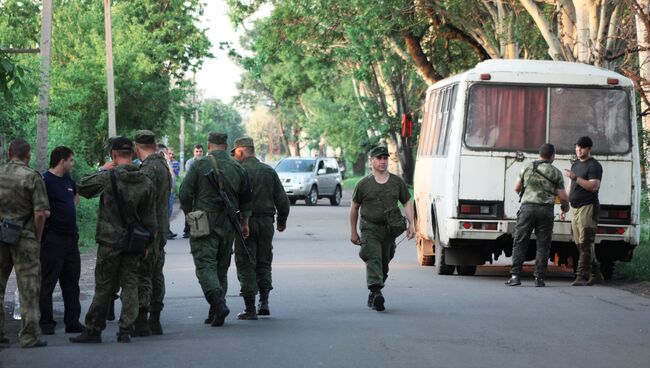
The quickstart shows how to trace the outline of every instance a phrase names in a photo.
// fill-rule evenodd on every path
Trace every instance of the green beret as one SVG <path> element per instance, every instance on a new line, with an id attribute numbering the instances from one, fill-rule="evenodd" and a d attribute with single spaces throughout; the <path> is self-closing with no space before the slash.
<path id="1" fill-rule="evenodd" d="M 135 143 L 142 144 L 155 144 L 155 133 L 149 130 L 139 130 L 136 132 L 135 139 Z"/>
<path id="2" fill-rule="evenodd" d="M 248 137 L 242 137 L 235 140 L 233 149 L 230 151 L 234 151 L 236 148 L 241 147 L 254 147 L 254 142 L 252 138 Z"/>
<path id="3" fill-rule="evenodd" d="M 369 155 L 371 157 L 386 156 L 390 156 L 390 155 L 387 148 L 384 146 L 376 146 L 370 150 Z"/>
<path id="4" fill-rule="evenodd" d="M 226 133 L 215 132 L 211 132 L 208 137 L 208 141 L 213 144 L 227 144 L 227 141 L 228 137 Z"/>

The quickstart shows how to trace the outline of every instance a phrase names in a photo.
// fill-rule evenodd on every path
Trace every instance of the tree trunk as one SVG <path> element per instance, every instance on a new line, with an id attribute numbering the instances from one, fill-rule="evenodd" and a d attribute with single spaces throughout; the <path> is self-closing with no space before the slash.
<path id="1" fill-rule="evenodd" d="M 354 162 L 352 167 L 353 175 L 356 176 L 363 176 L 365 175 L 366 165 L 367 158 L 365 153 L 361 153 L 357 154 L 355 162 Z"/>
<path id="2" fill-rule="evenodd" d="M 635 14 L 637 33 L 637 39 L 639 50 L 638 56 L 639 60 L 639 73 L 641 79 L 639 83 L 643 94 L 647 96 L 650 94 L 650 87 L 647 82 L 650 78 L 650 31 L 647 27 L 647 25 L 643 18 L 647 19 L 650 15 L 650 0 L 637 0 L 643 14 Z M 649 106 L 644 98 L 641 98 L 641 112 L 645 114 L 642 115 L 643 141 L 643 146 L 645 159 L 644 166 L 645 170 L 646 186 L 650 187 L 650 159 L 649 161 L 650 146 L 647 135 L 650 130 L 650 115 L 647 114 Z"/>
<path id="3" fill-rule="evenodd" d="M 549 54 L 553 60 L 560 60 L 573 61 L 572 55 L 565 53 L 557 36 L 553 33 L 553 29 L 537 5 L 534 0 L 520 0 L 521 3 L 533 19 L 549 47 Z"/>
<path id="4" fill-rule="evenodd" d="M 412 58 L 419 73 L 428 84 L 433 84 L 442 78 L 435 70 L 422 49 L 420 42 L 420 38 L 409 32 L 404 32 L 403 36 L 407 46 L 407 49 Z"/>
<path id="5" fill-rule="evenodd" d="M 39 92 L 37 134 L 37 170 L 42 173 L 46 168 L 46 160 L 48 144 L 48 115 L 50 96 L 51 47 L 52 21 L 52 0 L 43 0 L 41 36 L 41 78 Z"/>

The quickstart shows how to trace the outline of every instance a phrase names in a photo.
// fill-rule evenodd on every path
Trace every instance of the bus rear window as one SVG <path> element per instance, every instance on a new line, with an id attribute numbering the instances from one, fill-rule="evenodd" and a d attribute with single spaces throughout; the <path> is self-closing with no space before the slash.
<path id="1" fill-rule="evenodd" d="M 550 89 L 550 142 L 554 144 L 560 153 L 574 153 L 574 144 L 578 137 L 586 135 L 593 140 L 593 153 L 598 154 L 619 154 L 629 152 L 630 146 L 629 102 L 625 91 L 612 89 L 576 88 L 563 88 L 555 87 Z"/>
<path id="2" fill-rule="evenodd" d="M 468 114 L 465 137 L 465 143 L 471 148 L 502 150 L 535 151 L 546 141 L 546 122 L 547 88 L 543 87 L 486 85 L 474 85 L 470 90 Z"/>

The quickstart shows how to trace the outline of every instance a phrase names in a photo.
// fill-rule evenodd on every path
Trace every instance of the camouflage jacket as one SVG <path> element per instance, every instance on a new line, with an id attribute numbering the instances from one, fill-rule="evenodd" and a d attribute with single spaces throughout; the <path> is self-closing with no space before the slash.
<path id="1" fill-rule="evenodd" d="M 522 169 L 518 175 L 518 179 L 522 180 L 524 193 L 521 199 L 521 203 L 538 204 L 548 204 L 553 205 L 555 201 L 556 190 L 564 189 L 564 180 L 561 172 L 548 161 L 539 161 L 536 171 L 533 170 L 534 162 L 529 163 Z"/>
<path id="2" fill-rule="evenodd" d="M 45 185 L 41 176 L 38 172 L 30 168 L 21 161 L 13 160 L 0 166 L 0 219 L 7 219 L 25 221 L 23 229 L 22 237 L 30 239 L 36 239 L 33 215 L 34 211 L 45 210 L 49 210 L 49 202 Z"/>
<path id="3" fill-rule="evenodd" d="M 110 171 L 100 171 L 93 174 L 85 176 L 81 179 L 77 187 L 78 193 L 85 198 L 100 196 L 100 201 L 96 231 L 96 240 L 98 244 L 116 248 L 124 247 L 123 242 L 126 236 L 127 230 L 122 224 L 116 198 L 113 192 L 110 177 Z M 116 175 L 117 186 L 124 205 L 124 210 L 127 224 L 139 223 L 153 234 L 158 226 L 156 219 L 154 187 L 150 179 L 135 166 L 130 165 L 120 165 L 113 169 Z"/>
<path id="4" fill-rule="evenodd" d="M 250 179 L 253 192 L 252 209 L 252 216 L 256 216 L 275 215 L 277 210 L 277 220 L 279 224 L 285 224 L 289 214 L 290 207 L 289 200 L 281 183 L 278 175 L 273 168 L 261 162 L 256 157 L 251 157 L 243 160 L 242 165 L 248 174 Z"/>
<path id="5" fill-rule="evenodd" d="M 251 191 L 250 182 L 247 174 L 240 164 L 230 157 L 226 151 L 213 150 L 206 156 L 194 162 L 187 173 L 181 186 L 179 195 L 181 206 L 184 212 L 190 212 L 200 210 L 208 212 L 223 212 L 222 200 L 215 188 L 206 177 L 214 170 L 209 156 L 216 157 L 218 168 L 222 175 L 224 188 L 233 207 L 240 210 L 243 216 L 250 216 L 251 210 Z"/>
<path id="6" fill-rule="evenodd" d="M 166 160 L 160 153 L 155 153 L 148 156 L 140 165 L 140 170 L 150 179 L 153 184 L 155 200 L 155 212 L 158 225 L 157 230 L 158 233 L 166 233 L 169 228 L 169 200 L 171 189 L 171 184 L 172 180 L 169 168 Z"/>

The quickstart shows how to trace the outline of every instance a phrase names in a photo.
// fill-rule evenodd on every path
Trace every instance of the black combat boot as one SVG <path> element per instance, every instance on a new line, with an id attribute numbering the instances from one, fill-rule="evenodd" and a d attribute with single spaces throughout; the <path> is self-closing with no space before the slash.
<path id="1" fill-rule="evenodd" d="M 373 306 L 373 300 L 374 296 L 373 292 L 370 292 L 368 296 L 368 299 L 367 304 L 368 308 L 372 308 Z"/>
<path id="2" fill-rule="evenodd" d="M 212 305 L 210 305 L 208 317 L 204 320 L 205 325 L 206 324 L 211 324 L 215 314 L 215 307 Z"/>
<path id="3" fill-rule="evenodd" d="M 213 303 L 214 309 L 215 307 L 215 312 L 214 317 L 211 323 L 212 327 L 219 327 L 224 325 L 225 319 L 229 315 L 230 311 L 225 302 L 225 298 L 221 297 L 215 297 Z"/>
<path id="4" fill-rule="evenodd" d="M 505 285 L 510 286 L 516 286 L 521 285 L 520 276 L 515 274 L 512 274 L 510 279 L 504 283 Z"/>
<path id="5" fill-rule="evenodd" d="M 102 341 L 101 336 L 101 332 L 97 333 L 90 332 L 89 330 L 84 330 L 80 335 L 75 337 L 69 338 L 69 341 L 75 343 L 101 343 Z"/>
<path id="6" fill-rule="evenodd" d="M 163 330 L 160 321 L 160 311 L 155 311 L 157 312 L 150 312 L 148 322 L 149 327 L 152 335 L 161 335 L 163 334 Z"/>
<path id="7" fill-rule="evenodd" d="M 257 314 L 260 316 L 268 316 L 270 315 L 269 304 L 269 300 L 268 302 L 270 290 L 261 290 L 260 293 L 259 298 L 259 302 Z"/>
<path id="8" fill-rule="evenodd" d="M 253 296 L 251 297 L 244 297 L 245 306 L 245 310 L 242 312 L 238 314 L 237 318 L 240 320 L 257 320 L 258 318 L 255 306 L 255 297 Z"/>
<path id="9" fill-rule="evenodd" d="M 120 329 L 119 330 L 116 335 L 117 335 L 117 342 L 122 343 L 130 343 L 131 341 L 131 332 L 130 330 Z"/>
<path id="10" fill-rule="evenodd" d="M 385 299 L 381 291 L 373 291 L 372 306 L 373 309 L 380 312 L 385 310 L 385 305 L 384 307 Z"/>
<path id="11" fill-rule="evenodd" d="M 536 277 L 534 283 L 536 288 L 537 287 L 545 287 L 545 284 L 544 279 L 540 277 Z"/>
<path id="12" fill-rule="evenodd" d="M 140 308 L 138 316 L 134 323 L 134 330 L 133 337 L 146 337 L 151 335 L 152 333 L 148 323 L 148 308 Z"/>

